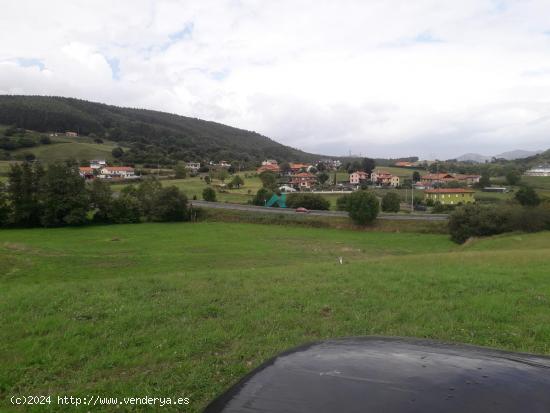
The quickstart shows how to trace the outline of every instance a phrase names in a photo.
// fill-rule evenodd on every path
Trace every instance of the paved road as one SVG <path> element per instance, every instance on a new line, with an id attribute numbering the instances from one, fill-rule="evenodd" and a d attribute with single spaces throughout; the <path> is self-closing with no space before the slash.
<path id="1" fill-rule="evenodd" d="M 196 206 L 216 209 L 235 210 L 256 213 L 265 213 L 288 214 L 297 215 L 294 209 L 272 208 L 257 206 L 237 204 L 201 201 L 197 200 L 192 200 L 191 204 Z M 380 213 L 377 219 L 390 220 L 398 220 L 409 221 L 413 220 L 430 221 L 445 221 L 448 219 L 448 215 L 444 214 L 402 214 Z M 308 216 L 321 216 L 344 217 L 348 217 L 348 213 L 341 211 L 326 211 L 312 210 L 307 213 Z"/>

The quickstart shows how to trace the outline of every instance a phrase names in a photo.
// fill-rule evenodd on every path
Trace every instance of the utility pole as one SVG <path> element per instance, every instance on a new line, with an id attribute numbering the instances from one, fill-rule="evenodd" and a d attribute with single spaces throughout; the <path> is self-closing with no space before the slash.
<path id="1" fill-rule="evenodd" d="M 411 213 L 414 213 L 414 183 L 412 183 L 411 186 Z"/>

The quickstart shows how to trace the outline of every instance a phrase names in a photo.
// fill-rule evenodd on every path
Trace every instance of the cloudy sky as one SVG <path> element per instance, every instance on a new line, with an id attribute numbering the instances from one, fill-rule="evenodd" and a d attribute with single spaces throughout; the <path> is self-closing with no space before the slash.
<path id="1" fill-rule="evenodd" d="M 548 149 L 550 145 L 550 1 L 546 0 L 216 0 L 2 0 L 0 19 L 0 94 L 36 94 L 69 96 L 124 106 L 148 108 L 208 119 L 259 132 L 280 142 L 312 152 L 337 155 L 351 153 L 375 156 L 397 156 L 418 155 L 424 158 L 449 158 L 469 151 L 491 155 L 511 149 Z"/>

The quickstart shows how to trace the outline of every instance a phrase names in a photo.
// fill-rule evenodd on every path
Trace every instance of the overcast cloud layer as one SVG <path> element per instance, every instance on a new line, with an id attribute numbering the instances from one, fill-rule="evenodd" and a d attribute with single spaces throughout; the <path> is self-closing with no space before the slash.
<path id="1" fill-rule="evenodd" d="M 312 152 L 337 155 L 351 153 L 375 156 L 419 155 L 424 158 L 450 158 L 466 152 L 493 154 L 512 149 L 547 149 L 550 145 L 550 4 L 548 0 L 501 1 L 497 0 L 310 0 L 207 0 L 187 1 L 177 0 L 87 1 L 3 0 L 0 16 L 0 94 L 37 94 L 69 96 L 124 106 L 142 107 L 209 119 L 262 133 L 283 143 Z"/>

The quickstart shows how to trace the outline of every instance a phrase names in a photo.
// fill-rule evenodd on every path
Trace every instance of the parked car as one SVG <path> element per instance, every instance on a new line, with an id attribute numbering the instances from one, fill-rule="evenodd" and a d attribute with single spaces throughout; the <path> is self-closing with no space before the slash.
<path id="1" fill-rule="evenodd" d="M 309 213 L 309 210 L 305 208 L 301 207 L 300 207 L 295 210 L 296 213 Z"/>
<path id="2" fill-rule="evenodd" d="M 414 208 L 415 211 L 427 211 L 427 207 L 423 205 L 417 204 L 419 205 L 415 205 Z"/>

